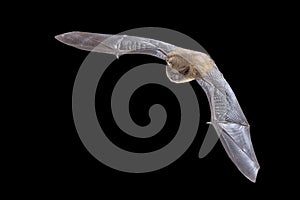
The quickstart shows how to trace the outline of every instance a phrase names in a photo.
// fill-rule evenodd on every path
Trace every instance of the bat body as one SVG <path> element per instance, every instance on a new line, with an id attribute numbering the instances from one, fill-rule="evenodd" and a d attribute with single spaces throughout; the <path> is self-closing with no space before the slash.
<path id="1" fill-rule="evenodd" d="M 222 144 L 230 158 L 240 171 L 252 182 L 256 181 L 257 174 L 260 167 L 256 158 L 253 148 L 250 136 L 250 127 L 245 117 L 233 91 L 223 76 L 210 56 L 204 53 L 182 48 L 160 41 L 152 39 L 132 36 L 99 34 L 82 32 L 71 32 L 56 36 L 56 39 L 64 43 L 77 48 L 89 51 L 112 54 L 118 56 L 126 54 L 145 54 L 157 57 L 167 62 L 166 70 L 166 74 L 170 81 L 177 83 L 183 83 L 196 80 L 203 89 L 208 97 L 211 113 L 211 123 L 217 132 Z"/>

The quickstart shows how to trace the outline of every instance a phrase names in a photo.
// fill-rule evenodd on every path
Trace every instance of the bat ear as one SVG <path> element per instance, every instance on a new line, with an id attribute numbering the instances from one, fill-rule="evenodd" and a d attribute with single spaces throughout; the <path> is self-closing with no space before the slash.
<path id="1" fill-rule="evenodd" d="M 171 82 L 180 83 L 190 82 L 191 81 L 195 79 L 192 78 L 186 78 L 184 75 L 180 74 L 177 70 L 173 69 L 169 66 L 167 64 L 166 69 L 166 74 L 169 79 Z"/>

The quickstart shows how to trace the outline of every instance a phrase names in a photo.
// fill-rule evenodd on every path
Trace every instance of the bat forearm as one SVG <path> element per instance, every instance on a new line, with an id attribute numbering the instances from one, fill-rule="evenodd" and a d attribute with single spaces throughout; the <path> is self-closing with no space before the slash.
<path id="1" fill-rule="evenodd" d="M 224 78 L 222 74 L 216 66 L 204 78 L 197 81 L 201 85 L 207 96 L 210 104 L 211 112 L 211 120 L 219 122 L 232 122 L 244 125 L 249 125 L 244 115 L 235 95 L 227 81 Z"/>

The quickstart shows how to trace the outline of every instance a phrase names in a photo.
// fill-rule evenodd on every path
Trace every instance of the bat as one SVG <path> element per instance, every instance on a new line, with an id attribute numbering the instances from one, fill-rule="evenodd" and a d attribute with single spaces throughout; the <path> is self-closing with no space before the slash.
<path id="1" fill-rule="evenodd" d="M 166 61 L 166 75 L 173 83 L 184 83 L 196 80 L 205 92 L 209 102 L 211 113 L 211 121 L 209 122 L 215 129 L 227 154 L 243 175 L 253 182 L 256 181 L 257 174 L 260 167 L 253 148 L 250 136 L 250 126 L 242 110 L 234 93 L 229 85 L 210 56 L 204 53 L 183 48 L 157 40 L 135 36 L 102 34 L 83 32 L 70 32 L 55 36 L 56 39 L 68 45 L 84 50 L 101 53 L 112 54 L 118 57 L 125 54 L 144 54 L 157 57 Z"/>

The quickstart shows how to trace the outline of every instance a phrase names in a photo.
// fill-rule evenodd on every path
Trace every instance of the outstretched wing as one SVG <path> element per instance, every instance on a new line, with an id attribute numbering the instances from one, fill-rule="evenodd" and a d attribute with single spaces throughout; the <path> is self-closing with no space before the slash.
<path id="1" fill-rule="evenodd" d="M 211 110 L 211 122 L 216 130 L 223 145 L 228 155 L 242 173 L 249 179 L 254 182 L 255 182 L 259 166 L 251 142 L 249 129 L 249 125 L 232 90 L 217 67 L 216 66 L 202 78 L 196 81 L 202 86 L 208 97 Z M 157 57 L 166 60 L 167 54 L 179 48 L 173 45 L 156 40 L 147 38 L 123 35 L 117 35 L 101 34 L 82 32 L 70 32 L 56 36 L 55 38 L 68 45 L 84 50 L 102 53 L 106 53 L 116 55 L 117 57 L 124 54 L 145 54 Z M 171 81 L 179 83 L 189 81 L 183 75 L 167 66 L 167 75 Z"/>
<path id="2" fill-rule="evenodd" d="M 167 43 L 152 39 L 140 37 L 131 36 L 123 35 L 116 35 L 102 34 L 83 32 L 70 32 L 55 36 L 56 39 L 68 45 L 84 50 L 102 53 L 112 54 L 118 56 L 125 54 L 145 54 L 154 56 L 165 60 L 166 54 L 178 48 L 178 47 Z"/>
<path id="3" fill-rule="evenodd" d="M 228 155 L 240 171 L 250 180 L 254 182 L 256 181 L 256 177 L 259 169 L 260 168 L 254 152 L 250 136 L 250 127 L 234 94 L 231 88 L 221 73 L 215 65 L 214 68 L 204 78 L 197 80 L 197 81 L 205 91 L 209 101 L 211 112 L 211 122 L 219 136 L 220 140 Z"/>

